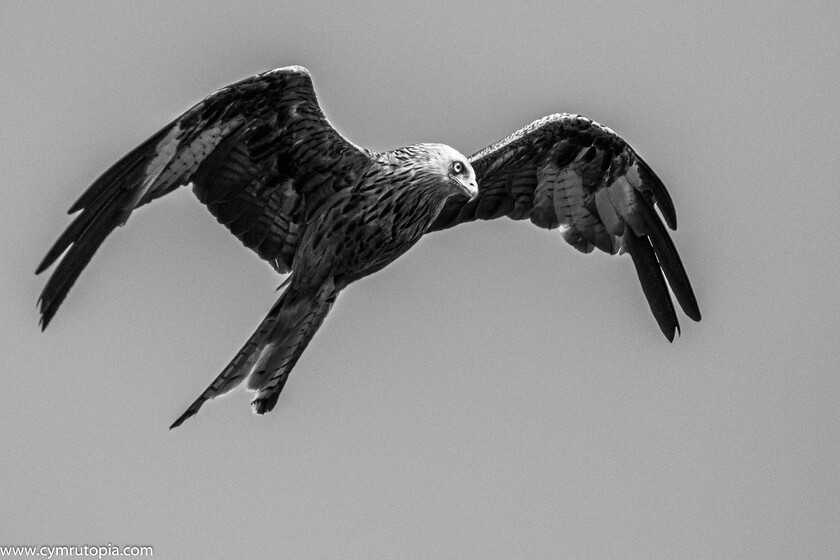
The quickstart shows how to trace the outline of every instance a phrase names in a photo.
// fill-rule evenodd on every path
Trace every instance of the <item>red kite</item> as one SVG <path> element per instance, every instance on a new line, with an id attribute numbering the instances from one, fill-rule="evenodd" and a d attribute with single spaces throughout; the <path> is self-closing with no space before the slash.
<path id="1" fill-rule="evenodd" d="M 176 427 L 199 410 L 205 401 L 230 391 L 244 380 L 256 396 L 252 404 L 258 415 L 272 410 L 292 368 L 323 321 L 342 288 L 385 267 L 413 246 L 424 234 L 466 222 L 504 217 L 526 219 L 545 229 L 559 228 L 564 239 L 581 252 L 630 253 L 650 307 L 664 335 L 672 341 L 679 326 L 668 285 L 688 317 L 699 322 L 700 312 L 688 278 L 675 247 L 653 204 L 671 230 L 677 227 L 672 200 L 659 178 L 625 141 L 609 129 L 576 114 L 555 114 L 537 121 L 468 158 L 443 144 L 419 144 L 377 154 L 350 143 L 331 126 L 319 107 L 308 71 L 300 66 L 269 71 L 232 84 L 207 97 L 113 165 L 84 192 L 68 212 L 81 212 L 55 243 L 36 270 L 38 274 L 59 261 L 39 300 L 42 328 L 46 328 L 75 281 L 109 233 L 125 223 L 134 209 L 190 183 L 196 196 L 222 224 L 280 273 L 289 273 L 284 291 L 257 329 L 224 370 L 172 426 Z"/>

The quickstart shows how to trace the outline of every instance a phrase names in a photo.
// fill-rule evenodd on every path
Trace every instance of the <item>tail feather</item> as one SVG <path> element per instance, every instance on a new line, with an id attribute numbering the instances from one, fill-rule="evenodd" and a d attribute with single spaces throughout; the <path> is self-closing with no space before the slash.
<path id="1" fill-rule="evenodd" d="M 291 370 L 328 313 L 338 293 L 330 282 L 314 293 L 300 293 L 287 291 L 283 293 L 254 333 L 222 372 L 170 427 L 175 428 L 197 413 L 206 401 L 229 392 L 247 378 L 247 389 L 258 391 L 257 397 L 252 404 L 256 413 L 262 414 L 271 410 L 275 405 Z"/>
<path id="2" fill-rule="evenodd" d="M 338 294 L 331 283 L 321 287 L 316 297 L 312 300 L 304 302 L 301 309 L 302 321 L 293 323 L 285 322 L 275 335 L 276 344 L 270 352 L 266 352 L 260 362 L 261 367 L 255 368 L 248 381 L 248 388 L 257 390 L 257 396 L 251 404 L 255 413 L 264 414 L 271 411 L 275 405 L 289 374 L 315 333 L 320 327 L 331 308 Z"/>

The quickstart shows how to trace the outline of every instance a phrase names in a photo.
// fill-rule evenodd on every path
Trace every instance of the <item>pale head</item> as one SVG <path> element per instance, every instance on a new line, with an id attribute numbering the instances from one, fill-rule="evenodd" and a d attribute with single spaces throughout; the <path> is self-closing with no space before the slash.
<path id="1" fill-rule="evenodd" d="M 445 144 L 421 144 L 422 147 L 427 150 L 430 156 L 429 163 L 438 167 L 441 174 L 458 183 L 464 191 L 470 198 L 474 198 L 478 193 L 478 189 L 475 172 L 468 159 L 468 158 L 455 149 Z"/>
<path id="2" fill-rule="evenodd" d="M 424 143 L 405 147 L 391 152 L 391 156 L 404 161 L 409 161 L 413 163 L 421 163 L 436 175 L 452 183 L 463 191 L 468 197 L 473 198 L 478 194 L 478 187 L 475 172 L 467 157 L 448 145 L 433 143 Z"/>

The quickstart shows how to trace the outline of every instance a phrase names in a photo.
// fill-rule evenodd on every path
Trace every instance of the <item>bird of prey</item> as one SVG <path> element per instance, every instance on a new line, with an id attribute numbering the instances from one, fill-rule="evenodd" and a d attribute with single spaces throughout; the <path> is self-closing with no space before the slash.
<path id="1" fill-rule="evenodd" d="M 654 206 L 671 229 L 677 228 L 674 205 L 662 182 L 636 152 L 613 131 L 577 114 L 556 114 L 542 118 L 468 158 L 446 144 L 419 144 L 379 153 L 356 146 L 333 128 L 319 107 L 309 72 L 298 65 L 264 72 L 228 86 L 205 98 L 106 170 L 70 208 L 69 213 L 80 212 L 48 252 L 35 273 L 40 273 L 58 262 L 39 299 L 42 329 L 46 328 L 79 275 L 109 233 L 126 222 L 133 210 L 184 185 L 191 185 L 196 196 L 224 226 L 279 273 L 289 273 L 284 289 L 264 320 L 223 371 L 171 426 L 175 428 L 198 411 L 203 403 L 245 382 L 248 390 L 257 392 L 251 406 L 260 415 L 273 409 L 290 372 L 344 287 L 385 267 L 413 246 L 424 234 L 472 221 L 500 218 L 527 219 L 541 228 L 558 228 L 566 242 L 586 254 L 595 248 L 610 254 L 629 253 L 651 309 L 663 333 L 672 342 L 679 326 L 668 285 L 687 316 L 699 322 L 700 310 L 681 260 Z"/>

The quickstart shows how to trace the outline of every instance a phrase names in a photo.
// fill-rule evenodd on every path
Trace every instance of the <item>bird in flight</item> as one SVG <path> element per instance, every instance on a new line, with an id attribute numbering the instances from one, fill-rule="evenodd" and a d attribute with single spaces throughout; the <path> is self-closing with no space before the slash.
<path id="1" fill-rule="evenodd" d="M 290 273 L 276 303 L 231 362 L 171 426 L 176 427 L 198 412 L 203 404 L 245 382 L 247 389 L 256 392 L 252 410 L 261 415 L 273 409 L 290 372 L 344 287 L 387 266 L 414 245 L 424 234 L 467 222 L 508 217 L 548 229 L 558 228 L 566 241 L 581 252 L 629 253 L 654 317 L 670 342 L 680 328 L 668 286 L 688 318 L 700 321 L 700 311 L 689 280 L 665 225 L 676 229 L 676 212 L 665 186 L 640 156 L 615 132 L 577 114 L 554 114 L 536 121 L 468 158 L 444 144 L 417 144 L 378 154 L 355 145 L 333 128 L 319 107 L 309 72 L 298 65 L 269 71 L 236 82 L 205 98 L 110 167 L 74 203 L 68 213 L 79 213 L 37 266 L 36 275 L 58 262 L 39 299 L 42 329 L 46 328 L 79 275 L 109 233 L 126 222 L 133 210 L 184 185 L 191 185 L 197 198 L 234 235 L 281 274 Z"/>

